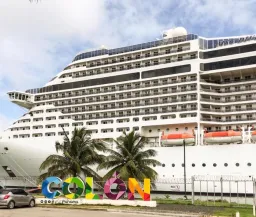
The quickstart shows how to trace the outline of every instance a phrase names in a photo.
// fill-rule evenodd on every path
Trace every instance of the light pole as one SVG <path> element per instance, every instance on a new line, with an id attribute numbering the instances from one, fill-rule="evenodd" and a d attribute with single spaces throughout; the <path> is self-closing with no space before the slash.
<path id="1" fill-rule="evenodd" d="M 186 148 L 185 139 L 183 139 L 184 154 L 184 164 L 183 162 L 184 168 L 184 191 L 185 193 L 184 198 L 187 199 L 186 184 Z"/>

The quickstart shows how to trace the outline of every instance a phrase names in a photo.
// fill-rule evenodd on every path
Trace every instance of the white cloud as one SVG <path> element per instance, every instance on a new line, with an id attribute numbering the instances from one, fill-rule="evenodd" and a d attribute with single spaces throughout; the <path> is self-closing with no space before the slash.
<path id="1" fill-rule="evenodd" d="M 248 0 L 244 1 L 236 0 L 183 0 L 179 2 L 179 8 L 185 13 L 182 17 L 182 23 L 185 24 L 203 27 L 200 32 L 208 34 L 213 34 L 221 36 L 222 34 L 226 34 L 228 32 L 236 32 L 237 34 L 256 33 L 256 28 L 255 24 L 256 20 L 256 16 L 254 12 L 256 7 L 256 0 Z"/>

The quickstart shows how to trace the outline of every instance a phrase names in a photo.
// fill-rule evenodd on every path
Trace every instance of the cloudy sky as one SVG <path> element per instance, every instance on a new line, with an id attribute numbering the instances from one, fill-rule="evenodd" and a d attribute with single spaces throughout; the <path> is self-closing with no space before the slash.
<path id="1" fill-rule="evenodd" d="M 79 51 L 94 48 L 99 48 L 102 44 L 109 48 L 129 45 L 154 40 L 160 37 L 162 31 L 177 26 L 184 26 L 189 32 L 206 37 L 215 37 L 251 34 L 256 33 L 256 0 L 38 0 L 38 3 L 27 0 L 0 0 L 0 132 L 27 111 L 9 102 L 6 92 L 12 90 L 23 90 L 40 87 L 62 70 L 73 58 Z"/>

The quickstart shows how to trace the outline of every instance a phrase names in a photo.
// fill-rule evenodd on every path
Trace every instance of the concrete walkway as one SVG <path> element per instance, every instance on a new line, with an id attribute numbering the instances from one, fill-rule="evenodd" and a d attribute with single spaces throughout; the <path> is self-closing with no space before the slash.
<path id="1" fill-rule="evenodd" d="M 146 216 L 156 216 L 156 217 L 160 216 L 181 217 L 198 217 L 200 216 L 194 215 L 185 214 L 165 213 L 161 213 L 160 212 L 158 216 L 158 213 L 137 212 L 117 211 L 119 210 L 111 211 L 112 210 L 104 211 L 93 211 L 74 209 L 67 209 L 49 208 L 45 208 L 38 207 L 34 208 L 18 208 L 11 210 L 9 210 L 5 208 L 0 208 L 0 217 L 72 217 L 70 216 L 79 217 L 125 217 Z"/>

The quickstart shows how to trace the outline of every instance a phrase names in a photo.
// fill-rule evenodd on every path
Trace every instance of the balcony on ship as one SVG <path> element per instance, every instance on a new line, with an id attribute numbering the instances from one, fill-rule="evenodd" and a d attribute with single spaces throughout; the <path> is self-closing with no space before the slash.
<path id="1" fill-rule="evenodd" d="M 33 95 L 29 94 L 31 93 L 27 93 L 16 91 L 12 91 L 7 93 L 8 94 L 11 101 L 12 102 L 18 105 L 27 109 L 31 109 L 33 106 Z"/>

